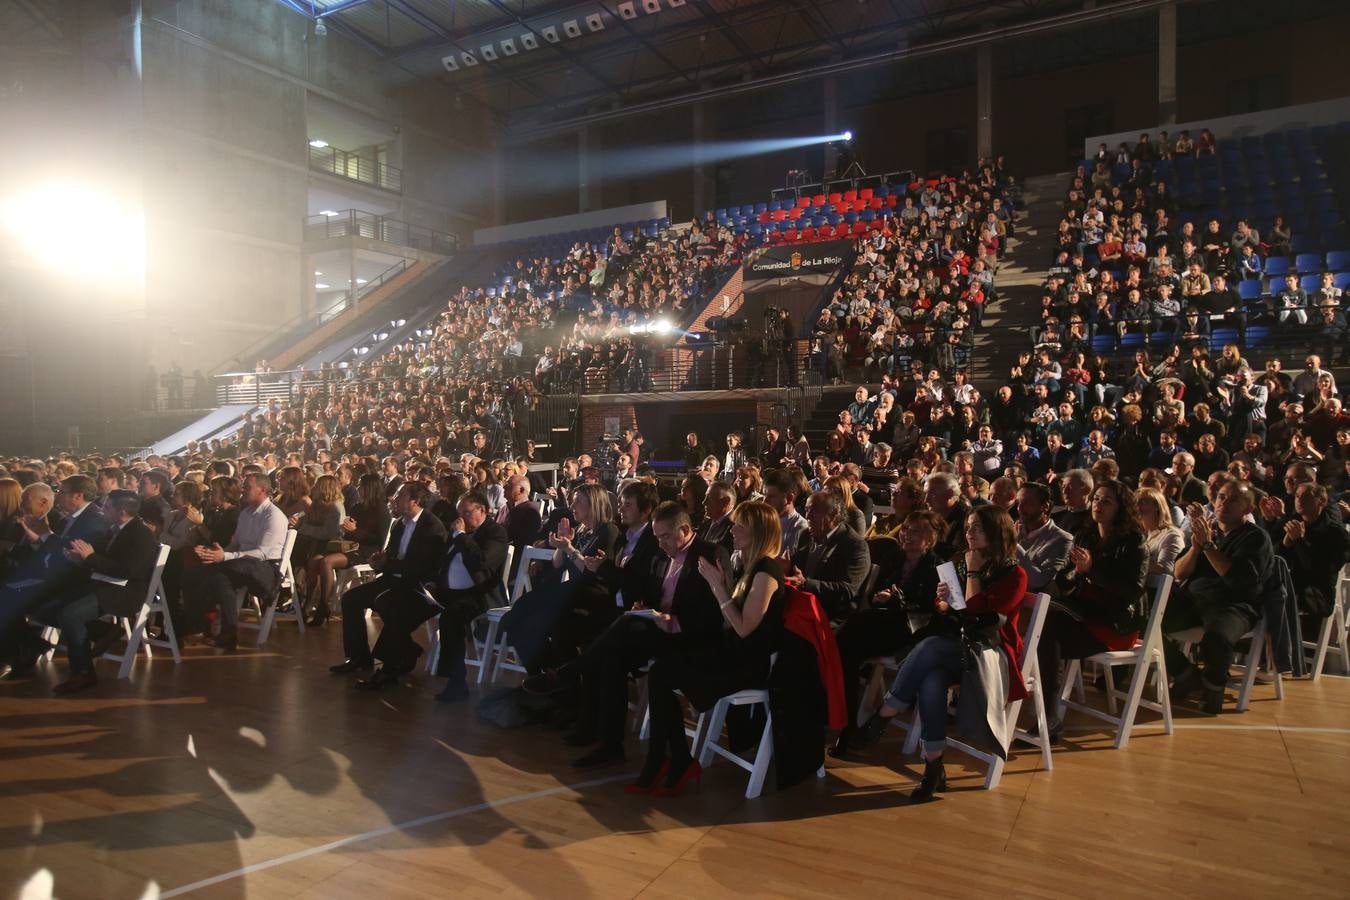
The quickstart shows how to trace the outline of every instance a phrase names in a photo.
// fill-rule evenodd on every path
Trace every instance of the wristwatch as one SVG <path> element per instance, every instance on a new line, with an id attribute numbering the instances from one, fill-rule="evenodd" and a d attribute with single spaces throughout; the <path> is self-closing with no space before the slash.
<path id="1" fill-rule="evenodd" d="M 1217 550 L 1217 543 L 1212 539 L 1207 541 L 1201 545 L 1201 550 L 1206 551 Z"/>

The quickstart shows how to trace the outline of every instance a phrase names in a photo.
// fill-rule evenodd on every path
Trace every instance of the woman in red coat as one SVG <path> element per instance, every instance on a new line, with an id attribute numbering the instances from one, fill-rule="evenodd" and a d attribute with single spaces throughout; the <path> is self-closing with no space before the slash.
<path id="1" fill-rule="evenodd" d="M 921 784 L 910 794 L 913 801 L 929 800 L 946 786 L 943 762 L 948 714 L 947 689 L 962 681 L 965 653 L 956 616 L 970 629 L 981 614 L 994 613 L 997 631 L 996 642 L 1008 660 L 1010 700 L 1027 696 L 1018 665 L 1021 648 L 1017 617 L 1027 585 L 1026 573 L 1016 562 L 1017 545 L 1013 521 L 1003 508 L 989 504 L 973 510 L 965 521 L 965 534 L 969 549 L 966 554 L 965 609 L 960 612 L 951 608 L 949 588 L 943 583 L 937 587 L 935 614 L 928 630 L 936 632 L 919 642 L 902 664 L 883 706 L 866 727 L 870 735 L 879 735 L 894 715 L 917 706 L 922 725 L 922 743 L 925 768 Z"/>

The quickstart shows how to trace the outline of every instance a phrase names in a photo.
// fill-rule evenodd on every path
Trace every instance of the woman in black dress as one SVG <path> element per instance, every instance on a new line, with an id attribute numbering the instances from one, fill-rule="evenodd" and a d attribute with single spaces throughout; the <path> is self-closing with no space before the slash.
<path id="1" fill-rule="evenodd" d="M 780 560 L 781 532 L 778 514 L 767 503 L 752 501 L 736 507 L 731 514 L 733 546 L 740 560 L 731 574 L 701 557 L 698 570 L 708 583 L 723 613 L 724 625 L 720 642 L 701 652 L 682 652 L 677 642 L 674 652 L 655 661 L 649 673 L 650 735 L 646 760 L 637 781 L 626 788 L 629 793 L 650 793 L 660 796 L 677 796 L 691 780 L 699 781 L 702 767 L 692 758 L 685 736 L 683 714 L 675 693 L 678 689 L 700 712 L 711 709 L 720 698 L 740 690 L 762 687 L 768 682 L 771 655 L 777 650 L 783 626 L 785 574 Z"/>
<path id="2" fill-rule="evenodd" d="M 312 611 L 307 621 L 308 627 L 319 627 L 326 622 L 336 590 L 336 572 L 365 562 L 375 552 L 383 549 L 388 536 L 391 520 L 384 485 L 380 475 L 368 473 L 361 476 L 357 484 L 356 502 L 338 524 L 343 540 L 357 543 L 357 549 L 347 552 L 326 552 L 326 545 L 308 561 L 310 581 L 317 589 Z"/>

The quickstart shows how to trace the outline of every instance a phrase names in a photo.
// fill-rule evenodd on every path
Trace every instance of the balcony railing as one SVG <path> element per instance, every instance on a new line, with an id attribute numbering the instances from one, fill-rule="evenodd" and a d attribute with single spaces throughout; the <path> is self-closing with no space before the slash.
<path id="1" fill-rule="evenodd" d="M 458 249 L 458 236 L 452 233 L 442 232 L 361 210 L 349 209 L 328 214 L 306 217 L 304 238 L 307 242 L 339 238 L 358 237 L 385 242 L 446 255 L 454 255 Z"/>
<path id="2" fill-rule="evenodd" d="M 312 170 L 358 182 L 396 193 L 401 193 L 401 169 L 330 146 L 324 147 L 309 146 L 309 165 Z"/>

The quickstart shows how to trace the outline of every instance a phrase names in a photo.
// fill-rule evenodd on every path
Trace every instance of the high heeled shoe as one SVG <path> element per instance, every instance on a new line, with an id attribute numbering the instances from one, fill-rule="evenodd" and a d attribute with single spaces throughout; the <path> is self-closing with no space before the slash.
<path id="1" fill-rule="evenodd" d="M 946 788 L 945 770 L 942 755 L 935 758 L 925 760 L 924 772 L 920 783 L 910 795 L 911 802 L 925 802 L 933 800 L 936 792 L 945 792 Z"/>
<path id="2" fill-rule="evenodd" d="M 667 783 L 663 786 L 654 788 L 651 792 L 652 796 L 669 797 L 675 797 L 680 795 L 691 781 L 701 787 L 701 777 L 703 769 L 699 762 L 691 759 L 685 768 L 673 782 L 667 776 Z"/>
<path id="3" fill-rule="evenodd" d="M 644 780 L 640 775 L 637 781 L 624 786 L 625 793 L 636 795 L 653 793 L 657 788 L 659 783 L 665 779 L 669 769 L 669 760 L 663 762 L 656 774 L 649 780 Z"/>
<path id="4" fill-rule="evenodd" d="M 327 602 L 321 600 L 305 619 L 306 627 L 316 628 L 324 625 L 329 618 L 330 612 Z"/>
<path id="5" fill-rule="evenodd" d="M 894 716 L 884 716 L 879 713 L 874 713 L 863 725 L 855 731 L 850 742 L 852 749 L 861 749 L 878 742 L 886 732 L 887 728 Z"/>

